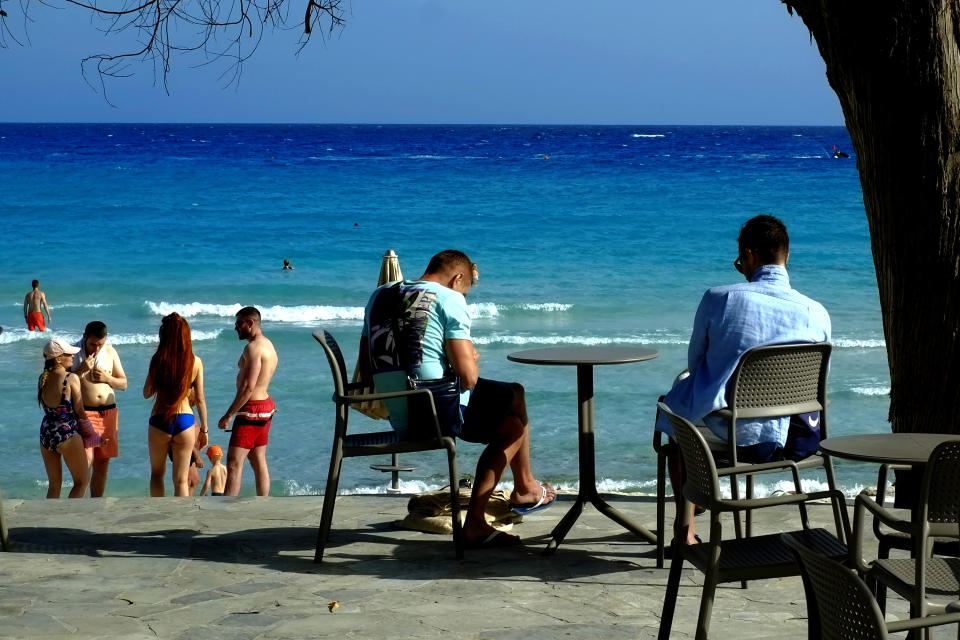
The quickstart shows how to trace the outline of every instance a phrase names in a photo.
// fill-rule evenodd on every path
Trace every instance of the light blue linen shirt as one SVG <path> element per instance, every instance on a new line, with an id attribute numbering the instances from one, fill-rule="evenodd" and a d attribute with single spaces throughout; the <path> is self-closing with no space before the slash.
<path id="1" fill-rule="evenodd" d="M 830 341 L 831 323 L 828 313 L 821 304 L 791 289 L 786 269 L 778 265 L 766 265 L 756 269 L 749 282 L 711 288 L 704 295 L 697 310 L 688 351 L 688 367 L 690 374 L 666 394 L 664 402 L 672 411 L 694 423 L 702 423 L 723 440 L 727 440 L 727 423 L 721 417 L 708 415 L 714 411 L 727 407 L 727 385 L 742 355 L 753 347 L 774 344 Z M 764 442 L 776 442 L 782 447 L 786 443 L 789 421 L 788 417 L 760 420 L 737 420 L 736 431 L 738 446 L 748 446 Z M 660 415 L 655 428 L 672 436 L 673 431 L 665 415 Z"/>

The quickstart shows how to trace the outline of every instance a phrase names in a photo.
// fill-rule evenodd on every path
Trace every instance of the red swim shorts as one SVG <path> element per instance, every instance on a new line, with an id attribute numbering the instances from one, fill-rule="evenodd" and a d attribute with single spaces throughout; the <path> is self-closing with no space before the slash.
<path id="1" fill-rule="evenodd" d="M 250 449 L 268 444 L 268 436 L 273 416 L 276 410 L 274 401 L 269 397 L 262 400 L 252 400 L 243 405 L 237 413 L 233 423 L 232 431 L 229 446 Z"/>
<path id="2" fill-rule="evenodd" d="M 106 439 L 105 443 L 93 450 L 95 459 L 104 459 L 118 457 L 119 452 L 118 441 L 118 410 L 115 404 L 102 407 L 85 407 L 86 412 L 96 432 Z"/>
<path id="3" fill-rule="evenodd" d="M 45 324 L 42 312 L 38 311 L 27 313 L 26 320 L 27 327 L 29 331 L 34 331 L 36 330 L 45 331 Z"/>

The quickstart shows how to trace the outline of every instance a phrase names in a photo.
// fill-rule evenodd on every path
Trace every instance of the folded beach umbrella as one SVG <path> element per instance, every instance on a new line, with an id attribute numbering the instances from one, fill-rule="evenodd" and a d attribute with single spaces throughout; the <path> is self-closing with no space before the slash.
<path id="1" fill-rule="evenodd" d="M 404 279 L 400 268 L 398 256 L 392 249 L 388 249 L 384 255 L 380 270 L 378 282 L 378 287 L 390 282 L 394 282 Z M 388 418 L 388 412 L 382 401 L 375 401 L 352 405 L 354 409 L 374 419 L 384 419 Z M 359 382 L 359 366 L 355 370 L 352 381 Z"/>

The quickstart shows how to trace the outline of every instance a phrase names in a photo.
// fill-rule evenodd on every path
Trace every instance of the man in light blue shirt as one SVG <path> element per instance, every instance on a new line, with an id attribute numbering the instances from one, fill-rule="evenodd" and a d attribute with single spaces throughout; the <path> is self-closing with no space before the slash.
<path id="1" fill-rule="evenodd" d="M 749 220 L 741 229 L 738 240 L 739 254 L 733 266 L 746 277 L 748 282 L 711 288 L 704 295 L 697 310 L 688 351 L 689 376 L 679 381 L 664 397 L 664 403 L 675 413 L 696 424 L 703 424 L 720 439 L 727 439 L 727 422 L 711 413 L 727 406 L 727 385 L 742 355 L 753 347 L 774 344 L 830 341 L 831 319 L 822 305 L 791 288 L 786 268 L 789 257 L 789 239 L 785 225 L 774 216 L 760 215 Z M 818 416 L 813 415 L 805 422 L 789 416 L 762 420 L 738 420 L 736 426 L 738 461 L 759 462 L 776 459 L 803 457 L 809 453 L 811 439 L 819 441 Z M 678 453 L 669 454 L 669 468 L 679 513 L 682 503 L 682 470 Z M 655 428 L 672 436 L 672 429 L 665 415 L 660 414 Z M 687 543 L 695 543 L 691 512 Z"/>
<path id="2" fill-rule="evenodd" d="M 478 460 L 474 485 L 464 524 L 463 535 L 466 548 L 490 548 L 519 544 L 519 537 L 494 530 L 485 520 L 485 507 L 508 465 L 511 469 L 515 486 L 510 499 L 514 511 L 523 514 L 542 509 L 554 503 L 556 492 L 549 484 L 537 482 L 532 472 L 530 460 L 530 428 L 523 387 L 516 383 L 500 382 L 479 377 L 478 354 L 471 340 L 471 322 L 465 298 L 477 276 L 475 264 L 461 251 L 447 250 L 434 256 L 420 279 L 387 284 L 375 290 L 366 307 L 359 357 L 361 379 L 373 381 L 378 392 L 407 390 L 407 378 L 433 380 L 452 375 L 459 376 L 461 390 L 462 424 L 440 425 L 447 435 L 487 445 Z M 415 415 L 409 420 L 415 409 L 404 402 L 386 402 L 392 425 L 401 434 L 417 428 L 423 419 Z"/>

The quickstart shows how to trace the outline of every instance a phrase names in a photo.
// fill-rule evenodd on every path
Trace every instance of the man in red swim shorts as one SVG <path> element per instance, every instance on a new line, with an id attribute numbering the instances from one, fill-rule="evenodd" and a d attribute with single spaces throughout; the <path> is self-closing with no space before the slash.
<path id="1" fill-rule="evenodd" d="M 44 322 L 43 311 L 45 311 L 47 316 L 47 323 L 51 322 L 50 310 L 46 300 L 45 294 L 39 288 L 39 281 L 35 279 L 32 282 L 32 290 L 25 295 L 23 309 L 25 322 L 29 331 L 46 331 L 46 326 Z"/>
<path id="2" fill-rule="evenodd" d="M 238 496 L 241 484 L 244 460 L 249 459 L 255 478 L 257 496 L 269 495 L 270 479 L 266 457 L 266 450 L 271 421 L 275 411 L 275 405 L 268 392 L 269 385 L 278 363 L 278 357 L 272 343 L 261 331 L 261 314 L 255 307 L 246 307 L 237 312 L 235 326 L 239 339 L 248 341 L 238 363 L 237 389 L 236 396 L 227 411 L 219 420 L 218 427 L 225 430 L 229 427 L 231 418 L 235 416 L 227 457 L 227 478 L 224 492 L 226 496 Z"/>

